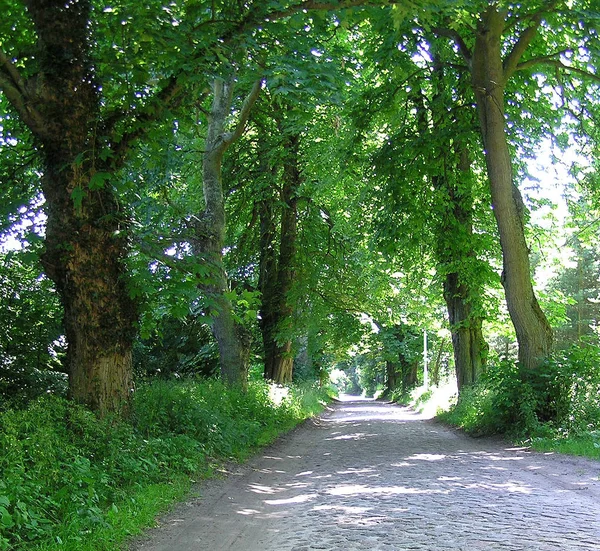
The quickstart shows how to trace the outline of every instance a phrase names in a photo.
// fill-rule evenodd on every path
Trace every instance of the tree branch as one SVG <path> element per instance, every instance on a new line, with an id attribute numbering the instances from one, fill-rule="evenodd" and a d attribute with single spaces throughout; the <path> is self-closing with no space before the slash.
<path id="1" fill-rule="evenodd" d="M 46 127 L 41 116 L 32 106 L 26 90 L 25 82 L 18 70 L 10 60 L 3 50 L 0 49 L 0 89 L 5 95 L 9 102 L 17 112 L 22 120 L 36 136 L 40 136 L 44 135 Z"/>
<path id="2" fill-rule="evenodd" d="M 516 70 L 525 70 L 531 67 L 544 64 L 554 66 L 568 71 L 574 73 L 579 74 L 597 82 L 600 82 L 600 75 L 595 74 L 588 71 L 567 65 L 557 59 L 553 59 L 552 56 L 544 56 L 546 57 L 533 58 L 517 65 Z"/>
<path id="3" fill-rule="evenodd" d="M 517 41 L 510 52 L 506 57 L 503 63 L 504 73 L 504 82 L 507 82 L 516 69 L 522 56 L 536 35 L 542 18 L 542 13 L 538 12 L 531 17 L 532 24 L 523 30 Z"/>
<path id="4" fill-rule="evenodd" d="M 177 76 L 172 76 L 164 87 L 154 95 L 141 113 L 135 117 L 132 124 L 133 129 L 127 132 L 113 145 L 114 157 L 116 160 L 116 168 L 120 168 L 124 162 L 126 154 L 136 140 L 142 137 L 149 129 L 149 124 L 160 119 L 162 114 L 167 110 L 177 107 L 183 96 L 183 87 L 178 81 Z M 105 134 L 111 136 L 114 132 L 116 124 L 126 118 L 127 113 L 121 112 L 113 114 L 106 122 L 104 126 Z M 205 97 L 208 94 L 204 91 L 201 97 Z"/>
<path id="5" fill-rule="evenodd" d="M 0 48 L 0 64 L 21 94 L 26 95 L 25 84 L 18 70 L 10 60 L 6 54 Z"/>
<path id="6" fill-rule="evenodd" d="M 250 92 L 244 101 L 240 113 L 235 129 L 231 132 L 226 134 L 223 138 L 226 145 L 230 145 L 240 138 L 243 133 L 252 108 L 259 96 L 262 84 L 262 79 L 258 79 L 254 84 Z"/>
<path id="7" fill-rule="evenodd" d="M 449 38 L 454 41 L 458 48 L 460 53 L 467 64 L 467 67 L 470 68 L 472 59 L 472 52 L 458 32 L 452 29 L 435 27 L 432 30 L 436 35 L 444 37 Z"/>

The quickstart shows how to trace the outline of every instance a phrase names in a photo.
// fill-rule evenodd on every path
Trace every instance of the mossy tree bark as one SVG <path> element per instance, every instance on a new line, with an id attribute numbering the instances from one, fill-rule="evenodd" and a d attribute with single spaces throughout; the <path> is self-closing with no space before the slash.
<path id="1" fill-rule="evenodd" d="M 64 321 L 68 347 L 66 361 L 69 374 L 69 393 L 72 398 L 103 414 L 126 409 L 132 386 L 132 363 L 131 356 L 136 310 L 127 290 L 121 263 L 126 253 L 119 205 L 105 177 L 115 170 L 97 156 L 103 145 L 98 137 L 100 99 L 90 58 L 89 31 L 90 1 L 69 2 L 50 0 L 27 0 L 26 8 L 33 25 L 37 40 L 35 56 L 37 61 L 36 73 L 27 79 L 22 78 L 15 65 L 1 52 L 0 87 L 24 124 L 31 130 L 41 155 L 43 166 L 42 187 L 46 203 L 47 225 L 42 263 L 47 274 L 55 283 L 64 308 Z"/>
<path id="2" fill-rule="evenodd" d="M 242 135 L 251 110 L 260 92 L 261 82 L 257 81 L 244 102 L 235 129 L 230 132 L 226 130 L 226 123 L 230 115 L 235 81 L 234 76 L 227 81 L 217 78 L 212 83 L 213 100 L 208 120 L 208 127 L 202 164 L 203 186 L 205 205 L 204 211 L 199 215 L 193 245 L 194 252 L 211 266 L 211 276 L 198 284 L 205 296 L 212 318 L 212 331 L 217 341 L 220 354 L 220 370 L 222 379 L 229 384 L 246 385 L 250 344 L 243 327 L 236 321 L 232 304 L 226 293 L 229 287 L 227 275 L 223 263 L 223 251 L 225 244 L 226 218 L 222 178 L 222 165 L 223 157 L 230 145 Z"/>

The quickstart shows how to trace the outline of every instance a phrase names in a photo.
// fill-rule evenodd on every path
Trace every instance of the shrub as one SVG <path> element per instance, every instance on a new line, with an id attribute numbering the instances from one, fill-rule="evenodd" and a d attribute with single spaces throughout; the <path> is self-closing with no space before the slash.
<path id="1" fill-rule="evenodd" d="M 524 436 L 546 436 L 551 433 L 570 434 L 581 434 L 600 428 L 600 347 L 588 344 L 580 344 L 567 350 L 554 353 L 536 372 L 523 372 L 516 363 L 506 361 L 490 367 L 477 384 L 462 390 L 459 400 L 451 410 L 440 415 L 441 419 L 461 427 L 470 433 L 479 434 L 505 433 Z"/>
<path id="2" fill-rule="evenodd" d="M 141 386 L 134 396 L 132 419 L 128 422 L 113 418 L 100 419 L 86 409 L 57 396 L 47 396 L 30 403 L 26 409 L 0 412 L 0 551 L 34 548 L 39 545 L 45 549 L 62 548 L 69 541 L 69 549 L 92 548 L 90 543 L 96 534 L 103 533 L 105 549 L 116 549 L 110 533 L 123 514 L 135 517 L 139 508 L 131 504 L 136 495 L 155 495 L 155 508 L 164 507 L 164 494 L 179 495 L 170 489 L 176 481 L 206 472 L 211 468 L 207 456 L 224 459 L 244 457 L 251 450 L 274 439 L 276 435 L 313 413 L 320 394 L 312 387 L 291 390 L 286 399 L 277 404 L 270 399 L 266 383 L 252 383 L 248 392 L 227 388 L 216 380 L 200 381 L 159 381 Z M 164 486 L 164 491 L 149 491 L 156 484 Z"/>

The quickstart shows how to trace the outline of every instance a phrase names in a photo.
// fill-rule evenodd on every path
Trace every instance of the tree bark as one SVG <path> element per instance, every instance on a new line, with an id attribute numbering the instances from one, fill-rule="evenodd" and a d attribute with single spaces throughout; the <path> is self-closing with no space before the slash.
<path id="1" fill-rule="evenodd" d="M 221 376 L 225 383 L 246 385 L 250 343 L 244 328 L 236 321 L 232 305 L 226 294 L 229 286 L 223 262 L 223 251 L 225 244 L 226 218 L 222 179 L 222 160 L 227 149 L 243 132 L 250 110 L 256 99 L 260 90 L 260 82 L 255 83 L 241 110 L 236 129 L 232 132 L 226 132 L 226 121 L 230 114 L 235 77 L 226 82 L 216 78 L 213 83 L 213 101 L 208 123 L 208 129 L 202 163 L 203 185 L 205 208 L 196 225 L 196 235 L 193 245 L 194 252 L 210 265 L 212 274 L 209 278 L 200 282 L 199 287 L 204 293 L 212 318 L 212 330 L 219 347 Z"/>
<path id="2" fill-rule="evenodd" d="M 279 327 L 284 323 L 289 322 L 293 312 L 289 302 L 289 296 L 294 280 L 294 264 L 296 253 L 297 229 L 297 195 L 301 182 L 301 172 L 299 166 L 299 154 L 300 140 L 297 134 L 287 136 L 284 145 L 287 155 L 284 162 L 283 181 L 283 187 L 281 197 L 283 208 L 281 220 L 281 227 L 278 269 L 278 283 L 277 287 Z M 273 376 L 273 380 L 279 383 L 291 382 L 293 373 L 292 343 L 289 339 L 277 346 Z"/>
<path id="3" fill-rule="evenodd" d="M 438 259 L 442 270 L 446 272 L 444 284 L 444 297 L 447 307 L 455 364 L 456 379 L 459 393 L 464 386 L 471 385 L 476 382 L 483 369 L 489 348 L 484 338 L 482 330 L 481 296 L 481 282 L 476 280 L 466 269 L 448 271 L 448 266 L 467 266 L 474 261 L 472 221 L 473 215 L 473 203 L 472 192 L 469 182 L 471 167 L 469 155 L 459 139 L 452 154 L 452 170 L 457 181 L 455 185 L 446 177 L 440 177 L 438 183 L 448 199 L 448 212 L 443 213 L 438 236 L 439 242 L 442 246 L 438 249 Z"/>
<path id="4" fill-rule="evenodd" d="M 448 127 L 462 128 L 456 137 L 439 142 L 433 157 L 441 159 L 442 166 L 437 169 L 438 174 L 431 177 L 431 182 L 440 195 L 438 220 L 434 228 L 437 243 L 436 258 L 439 272 L 445 275 L 443 294 L 447 307 L 455 364 L 456 377 L 459 393 L 464 386 L 472 384 L 477 380 L 484 364 L 488 349 L 482 330 L 481 296 L 482 284 L 466 266 L 473 265 L 475 254 L 473 247 L 473 212 L 472 167 L 463 132 L 468 132 L 471 125 L 469 120 L 457 120 L 458 114 L 449 115 L 436 95 L 430 103 L 433 130 L 441 136 L 449 136 Z M 425 102 L 420 94 L 416 96 L 419 130 L 425 140 L 430 134 Z M 433 75 L 434 87 L 441 91 L 445 84 L 443 64 L 434 52 L 433 59 Z"/>
<path id="5" fill-rule="evenodd" d="M 272 193 L 262 199 L 260 208 L 261 218 L 261 262 L 259 284 L 262 296 L 261 315 L 261 324 L 265 361 L 264 378 L 282 384 L 292 382 L 294 359 L 292 353 L 292 340 L 279 341 L 278 334 L 284 324 L 290 320 L 293 310 L 288 301 L 288 295 L 293 285 L 297 235 L 297 193 L 302 180 L 299 165 L 299 152 L 300 140 L 298 135 L 293 134 L 285 136 L 283 144 L 286 153 L 283 165 L 281 199 L 282 208 L 278 247 L 277 248 L 274 209 L 275 198 Z"/>
<path id="6" fill-rule="evenodd" d="M 471 68 L 472 86 L 475 94 L 491 192 L 493 209 L 499 232 L 503 258 L 502 283 L 504 287 L 508 310 L 516 332 L 519 347 L 518 358 L 520 365 L 526 370 L 535 370 L 550 353 L 553 339 L 552 330 L 539 305 L 533 289 L 530 270 L 529 251 L 525 238 L 523 211 L 524 207 L 520 193 L 513 181 L 511 158 L 505 132 L 504 99 L 504 87 L 521 54 L 536 29 L 532 26 L 525 30 L 504 63 L 502 59 L 502 35 L 505 25 L 504 16 L 494 4 L 484 12 L 478 24 Z"/>
<path id="7" fill-rule="evenodd" d="M 42 187 L 46 202 L 47 226 L 42 263 L 47 274 L 55 283 L 64 308 L 64 320 L 68 347 L 66 360 L 69 376 L 69 395 L 102 414 L 126 410 L 132 387 L 132 343 L 135 332 L 136 310 L 127 291 L 122 263 L 127 251 L 118 203 L 111 188 L 102 180 L 92 178 L 98 172 L 110 173 L 114 170 L 95 156 L 101 147 L 95 131 L 99 118 L 100 99 L 89 57 L 89 1 L 68 2 L 53 0 L 28 0 L 26 6 L 36 31 L 38 72 L 25 83 L 21 82 L 15 70 L 12 74 L 13 82 L 2 87 L 25 124 L 31 129 L 43 159 Z"/>
<path id="8" fill-rule="evenodd" d="M 485 363 L 488 347 L 482 332 L 482 321 L 480 317 L 473 314 L 472 306 L 469 301 L 470 289 L 459 282 L 459 273 L 453 272 L 447 274 L 444 283 L 444 296 L 447 306 L 452 339 L 457 384 L 459 392 L 466 386 L 471 385 L 477 381 Z"/>
<path id="9" fill-rule="evenodd" d="M 279 345 L 277 341 L 277 331 L 280 318 L 279 314 L 278 261 L 277 233 L 275 217 L 275 208 L 276 198 L 272 189 L 267 189 L 260 201 L 259 210 L 261 232 L 259 245 L 260 251 L 259 288 L 261 292 L 260 323 L 263 343 L 264 363 L 264 379 L 277 381 L 279 350 Z"/>

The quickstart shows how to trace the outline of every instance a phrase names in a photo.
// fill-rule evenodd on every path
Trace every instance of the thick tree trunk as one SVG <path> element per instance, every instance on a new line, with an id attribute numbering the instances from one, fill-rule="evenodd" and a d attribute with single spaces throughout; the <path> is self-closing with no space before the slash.
<path id="1" fill-rule="evenodd" d="M 439 187 L 443 189 L 448 200 L 448 212 L 444 213 L 440 226 L 438 238 L 441 246 L 438 250 L 438 259 L 442 268 L 446 273 L 444 284 L 444 297 L 447 307 L 455 364 L 456 379 L 459 393 L 463 387 L 475 383 L 483 369 L 489 348 L 484 338 L 482 330 L 481 297 L 481 283 L 466 269 L 448 272 L 447 266 L 458 266 L 462 267 L 472 265 L 474 259 L 472 226 L 473 208 L 472 192 L 469 181 L 471 177 L 471 165 L 467 149 L 458 141 L 452 159 L 453 177 L 458 180 L 454 185 L 448 177 L 440 178 Z"/>
<path id="2" fill-rule="evenodd" d="M 263 343 L 264 363 L 264 375 L 265 379 L 273 380 L 276 372 L 275 366 L 276 350 L 277 345 L 276 338 L 277 318 L 276 314 L 277 274 L 276 230 L 274 216 L 275 197 L 272 190 L 264 190 L 264 195 L 261 199 L 259 205 L 260 233 L 259 248 L 260 252 L 259 269 L 259 279 L 258 286 L 261 293 L 260 322 Z"/>
<path id="3" fill-rule="evenodd" d="M 301 182 L 301 174 L 299 166 L 299 154 L 300 140 L 298 135 L 288 135 L 284 144 L 287 155 L 284 162 L 283 185 L 281 197 L 283 208 L 281 219 L 281 229 L 278 268 L 278 280 L 277 285 L 279 328 L 284 323 L 289 322 L 293 312 L 288 296 L 294 281 L 294 264 L 296 252 L 297 230 L 297 195 Z M 273 380 L 279 383 L 291 382 L 293 373 L 293 367 L 292 344 L 291 340 L 287 340 L 277 347 Z"/>
<path id="4" fill-rule="evenodd" d="M 418 361 L 407 362 L 406 360 L 401 360 L 402 390 L 405 394 L 412 389 L 417 386 L 418 382 Z"/>
<path id="5" fill-rule="evenodd" d="M 474 260 L 472 219 L 473 213 L 472 166 L 466 145 L 467 137 L 460 134 L 470 131 L 471 121 L 457 118 L 466 116 L 462 110 L 450 116 L 444 109 L 444 105 L 434 96 L 431 106 L 433 124 L 443 125 L 459 129 L 458 134 L 451 142 L 449 138 L 446 143 L 439 143 L 435 156 L 442 159 L 443 165 L 438 171 L 439 175 L 432 176 L 431 182 L 441 196 L 439 203 L 440 211 L 435 229 L 437 244 L 436 256 L 439 272 L 445 275 L 443 294 L 447 307 L 455 364 L 456 378 L 459 392 L 463 387 L 474 383 L 482 370 L 488 348 L 482 333 L 481 294 L 481 283 L 473 272 L 466 267 L 473 265 Z M 419 125 L 422 136 L 426 137 L 430 133 L 425 104 L 420 94 L 417 98 L 419 113 Z M 433 77 L 439 91 L 444 87 L 444 66 L 435 54 Z M 447 130 L 440 129 L 439 136 L 449 136 Z"/>
<path id="6" fill-rule="evenodd" d="M 388 360 L 386 362 L 386 381 L 385 396 L 389 395 L 399 387 L 400 383 L 400 378 L 398 375 L 398 368 L 396 363 Z"/>
<path id="7" fill-rule="evenodd" d="M 503 258 L 502 282 L 504 286 L 508 310 L 516 331 L 519 348 L 518 357 L 520 365 L 527 370 L 535 370 L 552 349 L 552 330 L 538 303 L 532 285 L 528 249 L 525 238 L 523 211 L 524 206 L 519 192 L 513 181 L 511 158 L 505 132 L 504 99 L 504 88 L 507 76 L 502 59 L 502 46 L 501 39 L 504 28 L 504 18 L 495 6 L 490 6 L 483 14 L 478 26 L 472 61 L 472 85 L 475 95 L 485 151 L 487 170 L 490 183 L 493 209 L 499 231 Z"/>
<path id="8" fill-rule="evenodd" d="M 87 0 L 76 2 L 29 0 L 27 6 L 38 36 L 38 52 L 39 74 L 27 84 L 37 114 L 31 127 L 44 159 L 42 183 L 46 204 L 47 221 L 45 247 L 42 260 L 46 273 L 55 283 L 65 310 L 65 325 L 68 348 L 66 361 L 69 373 L 69 393 L 72 398 L 89 406 L 102 414 L 125 409 L 132 389 L 132 365 L 131 354 L 136 311 L 127 291 L 121 262 L 126 253 L 117 201 L 108 185 L 89 186 L 94 173 L 111 171 L 93 153 L 99 149 L 94 130 L 98 122 L 99 96 L 89 61 L 88 24 L 90 6 Z"/>

